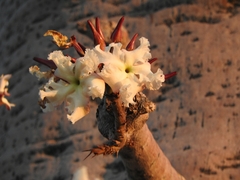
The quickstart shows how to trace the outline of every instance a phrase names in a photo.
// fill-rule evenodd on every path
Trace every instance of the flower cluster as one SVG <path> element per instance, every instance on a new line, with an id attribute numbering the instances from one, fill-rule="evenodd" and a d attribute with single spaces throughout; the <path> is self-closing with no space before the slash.
<path id="1" fill-rule="evenodd" d="M 105 84 L 103 80 L 93 71 L 97 66 L 94 61 L 91 62 L 91 54 L 90 52 L 90 57 L 84 57 L 77 59 L 75 63 L 71 63 L 71 58 L 63 55 L 62 51 L 55 51 L 50 53 L 48 59 L 54 62 L 57 67 L 52 75 L 49 75 L 49 73 L 40 73 L 38 69 L 34 66 L 30 68 L 30 72 L 35 73 L 39 77 L 45 77 L 47 76 L 49 80 L 47 84 L 40 90 L 39 94 L 42 102 L 41 101 L 43 111 L 51 111 L 56 107 L 64 102 L 66 103 L 66 108 L 69 114 L 68 119 L 74 123 L 88 113 L 89 113 L 88 100 L 88 96 L 93 98 L 98 97 L 102 98 L 104 93 Z"/>
<path id="2" fill-rule="evenodd" d="M 6 96 L 10 96 L 9 92 L 8 94 L 8 90 L 7 86 L 9 85 L 9 82 L 8 82 L 11 77 L 11 75 L 9 74 L 5 75 L 1 75 L 0 78 L 0 105 L 5 105 L 8 110 L 10 110 L 12 106 L 13 108 L 15 105 L 16 104 L 9 103 L 9 101 L 4 97 Z"/>
<path id="3" fill-rule="evenodd" d="M 68 119 L 73 123 L 85 116 L 89 111 L 88 103 L 89 97 L 96 98 L 102 98 L 105 91 L 105 83 L 110 87 L 113 93 L 118 93 L 125 107 L 127 107 L 134 102 L 134 96 L 145 88 L 152 90 L 156 90 L 160 88 L 166 77 L 159 68 L 155 74 L 151 70 L 151 64 L 155 59 L 151 57 L 149 46 L 149 41 L 143 37 L 139 39 L 140 43 L 139 47 L 134 48 L 134 44 L 138 34 L 134 36 L 125 49 L 122 48 L 121 39 L 121 26 L 123 22 L 123 18 L 121 18 L 116 28 L 113 32 L 111 38 L 112 42 L 108 46 L 104 40 L 103 34 L 101 30 L 98 18 L 96 18 L 96 26 L 94 27 L 92 23 L 88 21 L 93 33 L 95 45 L 94 49 L 86 49 L 84 46 L 77 42 L 75 37 L 73 35 L 68 41 L 68 38 L 57 31 L 51 30 L 48 31 L 44 34 L 53 36 L 53 41 L 61 48 L 65 48 L 74 47 L 80 56 L 79 58 L 74 58 L 64 55 L 62 51 L 55 51 L 49 54 L 48 60 L 37 58 L 33 59 L 51 68 L 50 72 L 41 72 L 37 66 L 30 67 L 30 72 L 40 78 L 44 77 L 48 79 L 48 83 L 39 91 L 40 99 L 40 104 L 44 112 L 45 111 L 51 111 L 60 104 L 65 103 L 68 114 Z"/>

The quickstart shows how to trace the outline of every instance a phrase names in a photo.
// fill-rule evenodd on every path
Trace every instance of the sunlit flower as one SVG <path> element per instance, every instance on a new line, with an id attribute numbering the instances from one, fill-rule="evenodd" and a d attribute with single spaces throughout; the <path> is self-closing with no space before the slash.
<path id="1" fill-rule="evenodd" d="M 140 91 L 142 91 L 145 87 L 151 90 L 156 90 L 160 88 L 165 79 L 163 73 L 159 68 L 155 74 L 151 70 L 151 64 L 147 61 L 152 58 L 150 53 L 149 46 L 149 42 L 146 38 L 142 37 L 140 40 L 140 46 L 132 51 L 128 51 L 124 49 L 121 49 L 122 45 L 121 43 L 112 43 L 103 50 L 101 50 L 99 45 L 93 49 L 97 55 L 99 62 L 103 64 L 103 67 L 98 71 L 98 75 L 104 79 L 104 80 L 111 88 L 115 93 L 119 92 L 122 100 L 125 106 L 129 106 L 129 103 L 134 103 L 133 100 L 134 96 Z"/>
<path id="2" fill-rule="evenodd" d="M 111 42 L 106 43 L 100 27 L 99 19 L 97 17 L 96 20 L 95 27 L 90 20 L 88 23 L 93 33 L 95 47 L 91 49 L 86 48 L 76 40 L 75 35 L 69 38 L 54 30 L 48 30 L 45 34 L 53 37 L 53 42 L 62 49 L 73 47 L 81 57 L 77 59 L 69 56 L 64 56 L 62 51 L 55 51 L 49 55 L 48 60 L 34 57 L 34 60 L 49 67 L 51 71 L 41 72 L 37 66 L 34 66 L 29 69 L 31 73 L 36 75 L 39 79 L 44 77 L 50 81 L 41 89 L 39 94 L 41 99 L 40 104 L 44 111 L 48 111 L 52 110 L 61 104 L 65 102 L 68 113 L 68 119 L 74 123 L 89 112 L 88 102 L 90 97 L 94 98 L 98 97 L 102 98 L 105 90 L 105 83 L 109 85 L 113 93 L 119 93 L 121 99 L 125 107 L 129 107 L 129 104 L 134 104 L 134 96 L 145 88 L 152 90 L 156 90 L 160 88 L 165 79 L 169 78 L 175 75 L 175 72 L 165 75 L 159 68 L 154 74 L 151 70 L 151 63 L 155 61 L 157 58 L 152 58 L 149 47 L 150 45 L 148 40 L 143 37 L 139 39 L 140 43 L 139 47 L 135 48 L 135 41 L 138 35 L 136 33 L 125 48 L 127 49 L 123 49 L 121 32 L 121 28 L 124 18 L 122 17 L 119 21 L 110 38 Z"/>
<path id="3" fill-rule="evenodd" d="M 50 53 L 48 59 L 53 61 L 57 67 L 54 73 L 54 76 L 50 77 L 48 82 L 39 93 L 41 100 L 42 108 L 44 112 L 53 110 L 58 106 L 65 102 L 68 113 L 67 118 L 73 123 L 80 119 L 84 116 L 89 113 L 89 109 L 88 104 L 90 95 L 93 98 L 99 97 L 102 98 L 104 93 L 105 88 L 105 84 L 103 80 L 93 71 L 98 65 L 93 61 L 86 61 L 88 58 L 88 56 L 77 59 L 75 63 L 71 63 L 71 58 L 63 55 L 62 51 L 55 51 Z M 91 56 L 91 51 L 89 51 L 89 56 Z M 34 72 L 38 75 L 41 74 Z M 94 57 L 90 59 L 95 59 Z"/>
<path id="4" fill-rule="evenodd" d="M 7 99 L 6 100 L 5 96 L 10 96 L 9 92 L 8 94 L 8 90 L 7 86 L 9 85 L 9 82 L 8 82 L 11 77 L 11 75 L 9 74 L 5 75 L 1 75 L 0 80 L 0 105 L 5 105 L 8 110 L 10 110 L 12 106 L 13 108 L 15 105 L 16 104 L 9 103 Z"/>

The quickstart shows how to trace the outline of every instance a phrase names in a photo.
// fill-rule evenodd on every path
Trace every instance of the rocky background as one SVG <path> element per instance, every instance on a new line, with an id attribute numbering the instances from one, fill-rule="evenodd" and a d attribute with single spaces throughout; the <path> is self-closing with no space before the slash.
<path id="1" fill-rule="evenodd" d="M 90 180 L 99 179 L 109 180 L 113 179 L 120 180 L 126 179 L 124 168 L 119 158 L 112 156 L 88 158 L 84 160 L 88 153 L 83 151 L 89 149 L 106 141 L 99 133 L 96 124 L 95 114 L 97 106 L 97 101 L 91 101 L 91 113 L 85 118 L 73 125 L 66 119 L 66 113 L 62 107 L 51 113 L 43 113 L 38 105 L 38 89 L 44 82 L 38 80 L 27 71 L 29 67 L 37 63 L 32 60 L 34 56 L 46 58 L 49 53 L 57 48 L 48 37 L 42 37 L 48 29 L 54 29 L 68 36 L 75 35 L 79 41 L 87 47 L 93 47 L 93 42 L 88 31 L 86 21 L 95 17 L 101 17 L 106 32 L 110 31 L 112 27 L 121 17 L 125 16 L 124 26 L 131 38 L 136 32 L 150 40 L 152 56 L 159 58 L 153 65 L 153 72 L 159 66 L 166 74 L 173 71 L 177 71 L 177 76 L 167 81 L 159 91 L 145 91 L 149 98 L 156 103 L 157 110 L 151 114 L 148 123 L 149 127 L 160 146 L 178 172 L 187 179 L 196 180 L 200 179 L 213 180 L 235 180 L 240 179 L 240 57 L 240 4 L 238 0 L 229 1 L 225 0 L 164 0 L 160 1 L 154 0 L 67 0 L 37 0 L 11 0 L 0 2 L 0 74 L 12 74 L 10 81 L 9 91 L 11 95 L 8 99 L 17 106 L 8 111 L 2 105 L 0 109 L 0 180 L 71 180 L 75 171 L 83 166 L 87 167 Z M 65 52 L 77 57 L 72 50 Z"/>

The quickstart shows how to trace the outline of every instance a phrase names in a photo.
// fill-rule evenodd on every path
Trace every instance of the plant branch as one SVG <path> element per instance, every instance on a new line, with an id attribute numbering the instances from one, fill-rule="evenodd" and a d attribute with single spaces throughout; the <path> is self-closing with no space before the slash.
<path id="1" fill-rule="evenodd" d="M 129 177 L 132 180 L 160 180 L 164 179 L 171 180 L 185 180 L 182 176 L 177 173 L 154 139 L 146 123 L 149 117 L 149 113 L 155 110 L 155 105 L 150 101 L 147 98 L 144 94 L 140 92 L 134 98 L 135 104 L 132 104 L 128 107 L 124 107 L 118 94 L 110 93 L 105 95 L 98 108 L 97 113 L 97 122 L 100 133 L 110 141 L 102 145 L 94 148 L 90 150 L 90 154 L 98 155 L 103 154 L 103 155 L 119 153 L 124 164 Z"/>

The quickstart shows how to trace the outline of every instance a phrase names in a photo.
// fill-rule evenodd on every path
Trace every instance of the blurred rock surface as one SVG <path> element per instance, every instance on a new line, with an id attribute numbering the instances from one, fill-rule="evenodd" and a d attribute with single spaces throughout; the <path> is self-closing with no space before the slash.
<path id="1" fill-rule="evenodd" d="M 153 65 L 153 71 L 159 66 L 166 73 L 177 71 L 177 76 L 167 81 L 160 91 L 146 91 L 147 96 L 157 104 L 157 110 L 151 114 L 148 123 L 155 138 L 175 168 L 187 179 L 207 179 L 212 180 L 240 178 L 240 83 L 240 18 L 238 1 L 218 1 L 214 0 L 210 3 L 198 0 L 197 4 L 189 0 L 158 1 L 154 0 L 126 0 L 122 1 L 116 0 L 92 1 L 78 0 L 64 1 L 30 0 L 24 1 L 16 0 L 14 1 L 1 1 L 0 6 L 0 38 L 0 75 L 9 73 L 13 75 L 10 81 L 9 91 L 11 95 L 9 100 L 17 105 L 11 111 L 7 111 L 4 107 L 0 106 L 0 176 L 2 180 L 69 180 L 73 178 L 73 173 L 83 165 L 88 168 L 89 179 L 116 179 L 121 180 L 126 177 L 121 161 L 113 156 L 89 158 L 83 161 L 87 154 L 83 150 L 89 149 L 106 141 L 98 132 L 95 121 L 96 101 L 91 102 L 91 113 L 82 120 L 73 125 L 66 119 L 66 114 L 63 108 L 51 113 L 43 114 L 38 105 L 38 89 L 44 82 L 38 80 L 28 72 L 28 68 L 36 62 L 31 61 L 34 56 L 46 58 L 49 53 L 57 48 L 48 37 L 42 36 L 49 29 L 57 30 L 68 36 L 75 35 L 78 40 L 87 47 L 93 47 L 93 43 L 87 32 L 79 31 L 79 25 L 83 24 L 89 19 L 99 17 L 107 21 L 118 21 L 123 14 L 125 18 L 124 24 L 131 38 L 136 32 L 150 40 L 152 56 L 159 58 Z M 66 53 L 77 57 L 76 52 L 67 49 Z"/>

